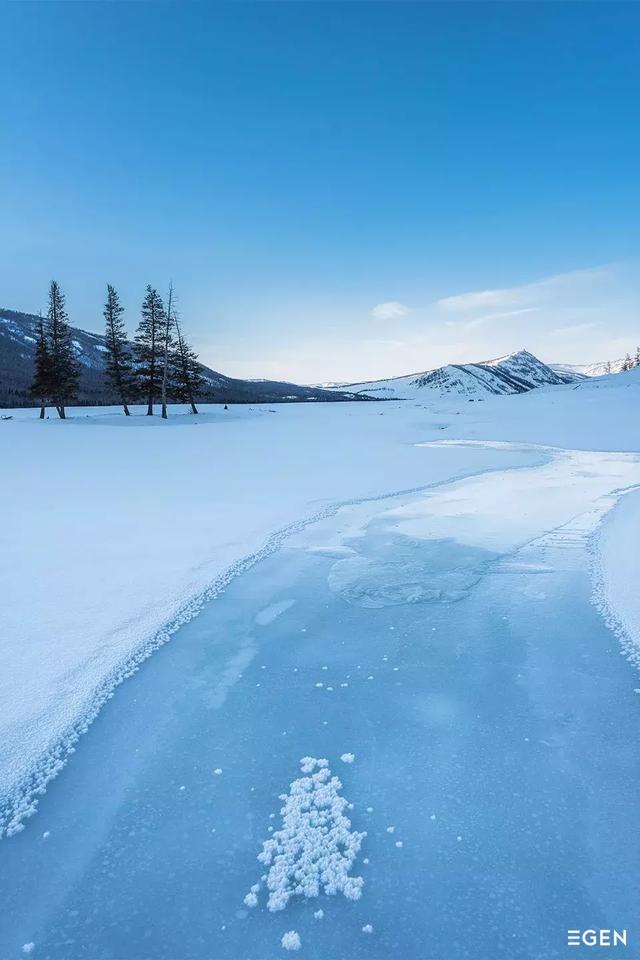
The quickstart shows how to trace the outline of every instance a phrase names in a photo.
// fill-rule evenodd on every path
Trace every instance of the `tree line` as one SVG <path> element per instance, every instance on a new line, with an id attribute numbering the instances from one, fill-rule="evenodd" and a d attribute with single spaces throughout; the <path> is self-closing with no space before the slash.
<path id="1" fill-rule="evenodd" d="M 638 346 L 633 359 L 628 352 L 622 363 L 621 372 L 626 372 L 636 367 L 640 367 L 640 346 Z"/>
<path id="2" fill-rule="evenodd" d="M 128 340 L 122 315 L 124 311 L 117 292 L 112 285 L 107 285 L 107 295 L 103 313 L 105 324 L 105 376 L 123 407 L 125 415 L 130 416 L 129 403 L 142 400 L 147 406 L 146 414 L 152 416 L 157 403 L 161 404 L 161 417 L 168 418 L 168 402 L 181 402 L 190 404 L 192 414 L 197 414 L 196 399 L 204 381 L 197 355 L 185 338 L 176 308 L 174 290 L 170 284 L 166 306 L 156 289 L 147 286 L 137 330 L 132 343 Z M 47 406 L 54 406 L 60 418 L 65 419 L 65 407 L 76 399 L 81 368 L 75 351 L 63 292 L 55 280 L 49 286 L 49 300 L 46 318 L 40 316 L 35 361 L 35 371 L 30 393 L 40 403 L 40 418 L 44 418 Z"/>

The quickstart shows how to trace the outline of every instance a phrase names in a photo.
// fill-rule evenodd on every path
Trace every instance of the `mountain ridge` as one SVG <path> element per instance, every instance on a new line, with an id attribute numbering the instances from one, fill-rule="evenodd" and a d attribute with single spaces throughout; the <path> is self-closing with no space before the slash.
<path id="1" fill-rule="evenodd" d="M 466 396 L 471 399 L 492 395 L 510 395 L 525 392 L 540 386 L 557 385 L 577 382 L 586 378 L 583 374 L 567 371 L 557 371 L 523 349 L 502 357 L 470 364 L 448 364 L 431 370 L 374 381 L 353 382 L 326 388 L 330 390 L 346 390 L 363 398 L 367 396 L 378 399 L 426 399 L 430 391 L 442 396 L 449 394 Z"/>

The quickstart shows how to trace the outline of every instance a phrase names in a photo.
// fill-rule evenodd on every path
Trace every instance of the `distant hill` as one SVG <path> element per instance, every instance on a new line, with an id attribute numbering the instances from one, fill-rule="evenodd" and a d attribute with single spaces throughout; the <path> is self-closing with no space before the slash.
<path id="1" fill-rule="evenodd" d="M 623 372 L 622 371 L 625 358 L 619 358 L 615 360 L 595 362 L 588 364 L 552 364 L 550 365 L 553 370 L 561 374 L 571 374 L 586 377 L 595 377 Z"/>
<path id="2" fill-rule="evenodd" d="M 419 373 L 377 381 L 342 384 L 326 387 L 330 390 L 345 390 L 363 397 L 383 399 L 398 399 L 425 400 L 431 397 L 452 394 L 474 399 L 481 399 L 489 395 L 518 394 L 545 385 L 556 385 L 580 381 L 585 377 L 580 373 L 553 369 L 525 349 L 500 358 L 471 364 L 452 364 Z"/>
<path id="3" fill-rule="evenodd" d="M 18 407 L 34 405 L 28 391 L 33 375 L 39 316 L 6 309 L 0 309 L 0 407 Z M 367 399 L 344 391 L 330 391 L 320 388 L 277 381 L 263 380 L 256 381 L 231 378 L 202 365 L 202 373 L 208 383 L 198 399 L 204 402 L 257 403 L 360 400 Z M 104 376 L 105 354 L 104 336 L 72 327 L 73 341 L 81 367 L 80 386 L 77 403 L 84 405 L 116 404 L 119 400 L 110 390 Z"/>

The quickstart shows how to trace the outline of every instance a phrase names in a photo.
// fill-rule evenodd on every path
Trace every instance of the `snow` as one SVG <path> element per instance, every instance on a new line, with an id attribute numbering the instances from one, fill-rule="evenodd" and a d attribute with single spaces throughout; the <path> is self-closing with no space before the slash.
<path id="1" fill-rule="evenodd" d="M 293 896 L 309 898 L 320 896 L 321 891 L 331 896 L 341 892 L 349 900 L 359 900 L 364 880 L 349 874 L 366 834 L 352 830 L 350 821 L 343 813 L 349 802 L 339 794 L 343 784 L 337 777 L 332 776 L 326 759 L 306 757 L 300 761 L 301 771 L 306 775 L 293 781 L 290 786 L 288 795 L 283 795 L 284 805 L 281 810 L 283 821 L 282 828 L 264 842 L 258 860 L 268 868 L 266 886 L 269 891 L 267 906 L 273 912 L 283 910 Z M 255 906 L 252 887 L 252 893 L 246 896 L 244 902 L 249 906 Z"/>
<path id="2" fill-rule="evenodd" d="M 619 501 L 603 523 L 597 542 L 595 598 L 610 625 L 618 635 L 625 653 L 631 661 L 640 666 L 640 564 L 640 552 L 637 547 L 640 531 L 640 489 L 628 494 Z"/>
<path id="3" fill-rule="evenodd" d="M 622 372 L 625 358 L 621 357 L 610 361 L 600 361 L 584 364 L 555 363 L 548 365 L 555 371 L 562 374 L 571 374 L 586 377 L 598 377 L 610 374 L 616 374 Z"/>
<path id="4" fill-rule="evenodd" d="M 298 951 L 301 947 L 301 940 L 299 934 L 295 931 L 287 931 L 282 937 L 281 944 L 284 949 L 290 951 Z"/>
<path id="5" fill-rule="evenodd" d="M 421 393 L 429 403 L 302 404 L 277 408 L 205 406 L 200 417 L 172 415 L 168 422 L 137 415 L 125 419 L 116 408 L 71 408 L 69 421 L 38 421 L 36 410 L 6 412 L 14 417 L 0 425 L 2 485 L 4 547 L 0 561 L 3 595 L 2 642 L 0 646 L 0 823 L 13 832 L 34 809 L 38 794 L 59 769 L 116 685 L 238 575 L 276 550 L 286 538 L 320 520 L 305 548 L 336 557 L 331 584 L 347 601 L 376 605 L 437 597 L 448 603 L 472 588 L 485 560 L 465 548 L 503 553 L 593 508 L 595 523 L 614 505 L 620 491 L 638 482 L 637 411 L 640 407 L 640 371 L 635 371 L 468 404 L 464 398 Z M 423 501 L 390 506 L 386 520 L 408 538 L 454 537 L 466 552 L 439 556 L 448 563 L 425 573 L 410 557 L 401 562 L 344 546 L 349 533 L 361 537 L 363 521 L 376 498 L 428 488 L 431 493 Z M 625 633 L 638 641 L 640 618 L 634 609 L 632 536 L 624 528 L 637 529 L 638 516 L 629 493 L 602 528 L 604 602 Z M 362 503 L 362 516 L 342 535 L 322 541 L 320 524 L 347 503 Z M 292 606 L 290 597 L 257 613 L 255 622 L 265 628 Z M 513 467 L 501 488 L 490 482 L 491 471 Z M 454 481 L 472 475 L 477 476 L 464 487 Z"/>
<path id="6" fill-rule="evenodd" d="M 371 416 L 371 404 L 335 405 L 280 406 L 274 415 L 265 408 L 207 408 L 201 417 L 175 416 L 166 423 L 139 415 L 126 418 L 110 408 L 73 410 L 65 424 L 53 419 L 39 422 L 36 411 L 11 411 L 14 419 L 1 424 L 2 501 L 13 506 L 4 516 L 5 549 L 0 559 L 5 598 L 0 653 L 0 730 L 4 747 L 0 764 L 0 797 L 10 797 L 4 818 L 17 826 L 41 788 L 60 769 L 74 743 L 118 682 L 239 573 L 276 549 L 291 528 L 333 511 L 344 499 L 375 496 L 464 474 L 469 468 L 466 452 L 432 456 L 411 445 L 423 436 L 421 419 Z"/>
<path id="7" fill-rule="evenodd" d="M 557 384 L 582 378 L 568 369 L 553 369 L 524 349 L 496 359 L 466 364 L 452 364 L 418 373 L 376 381 L 346 384 L 341 387 L 353 393 L 383 399 L 426 400 L 449 394 L 459 395 L 473 399 L 483 399 L 494 394 L 514 394 L 546 384 Z"/>

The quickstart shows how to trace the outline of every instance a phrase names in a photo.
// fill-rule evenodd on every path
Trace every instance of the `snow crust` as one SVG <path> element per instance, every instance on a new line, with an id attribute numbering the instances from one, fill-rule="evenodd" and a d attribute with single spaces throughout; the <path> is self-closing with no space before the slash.
<path id="1" fill-rule="evenodd" d="M 623 651 L 631 662 L 640 668 L 640 551 L 637 546 L 640 533 L 640 489 L 629 493 L 620 500 L 602 524 L 595 546 L 594 562 L 596 575 L 594 589 L 595 601 L 601 608 L 606 620 L 619 637 Z"/>

